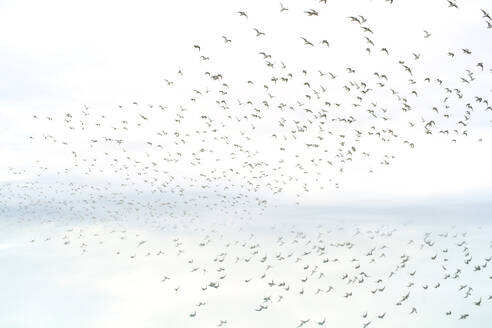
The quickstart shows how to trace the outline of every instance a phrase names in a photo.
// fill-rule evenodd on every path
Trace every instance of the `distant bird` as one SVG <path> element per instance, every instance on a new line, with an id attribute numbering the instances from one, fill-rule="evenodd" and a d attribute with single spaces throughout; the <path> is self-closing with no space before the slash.
<path id="1" fill-rule="evenodd" d="M 300 38 L 304 41 L 304 43 L 305 45 L 314 46 L 312 43 L 305 38 L 303 37 Z"/>
<path id="2" fill-rule="evenodd" d="M 256 32 L 256 36 L 258 37 L 263 36 L 267 35 L 266 34 L 260 31 L 256 28 L 252 29 Z"/>
<path id="3" fill-rule="evenodd" d="M 237 12 L 241 17 L 245 17 L 247 20 L 248 16 L 244 11 L 239 11 Z"/>
<path id="4" fill-rule="evenodd" d="M 318 16 L 319 12 L 313 9 L 311 9 L 304 12 L 309 16 Z"/>

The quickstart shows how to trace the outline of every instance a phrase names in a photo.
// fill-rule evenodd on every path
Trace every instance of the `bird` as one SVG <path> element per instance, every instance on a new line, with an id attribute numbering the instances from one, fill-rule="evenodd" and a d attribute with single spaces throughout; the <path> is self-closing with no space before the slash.
<path id="1" fill-rule="evenodd" d="M 448 4 L 448 7 L 453 7 L 457 9 L 458 9 L 458 7 L 456 3 L 457 2 L 450 1 L 452 0 L 447 0 Z"/>
<path id="2" fill-rule="evenodd" d="M 265 33 L 260 31 L 256 28 L 252 29 L 256 32 L 256 36 L 258 37 L 267 35 Z"/>
<path id="3" fill-rule="evenodd" d="M 310 9 L 304 12 L 309 16 L 318 16 L 319 12 L 313 9 Z"/>
<path id="4" fill-rule="evenodd" d="M 241 17 L 246 17 L 244 18 L 248 19 L 248 15 L 243 11 L 237 11 L 237 12 L 240 16 Z"/>
<path id="5" fill-rule="evenodd" d="M 304 44 L 310 46 L 314 46 L 312 43 L 305 38 L 303 37 L 300 38 L 304 41 Z"/>

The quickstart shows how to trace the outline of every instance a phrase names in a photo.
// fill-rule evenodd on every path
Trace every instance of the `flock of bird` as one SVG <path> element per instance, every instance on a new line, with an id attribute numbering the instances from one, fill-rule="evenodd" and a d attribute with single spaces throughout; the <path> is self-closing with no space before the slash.
<path id="1" fill-rule="evenodd" d="M 263 195 L 278 195 L 286 189 L 295 190 L 297 197 L 315 191 L 340 187 L 339 181 L 352 166 L 361 165 L 370 174 L 391 164 L 399 151 L 409 151 L 418 146 L 417 138 L 441 138 L 455 144 L 465 138 L 476 138 L 477 142 L 483 142 L 482 136 L 474 137 L 490 118 L 491 106 L 485 89 L 492 70 L 481 58 L 475 58 L 472 49 L 448 49 L 440 55 L 439 61 L 447 61 L 445 68 L 449 76 L 435 76 L 420 69 L 420 62 L 433 55 L 417 49 L 403 57 L 393 56 L 391 47 L 380 42 L 369 18 L 363 15 L 346 16 L 346 29 L 358 37 L 354 42 L 374 68 L 368 70 L 364 61 L 345 67 L 336 63 L 330 68 L 320 62 L 316 69 L 290 67 L 282 58 L 266 49 L 249 50 L 260 71 L 259 77 L 231 75 L 219 69 L 221 64 L 200 44 L 190 45 L 201 70 L 187 74 L 185 68 L 179 68 L 175 76 L 164 79 L 165 91 L 183 96 L 174 104 L 142 104 L 136 101 L 101 114 L 99 110 L 86 106 L 80 111 L 41 116 L 35 113 L 32 119 L 41 122 L 38 134 L 29 136 L 34 145 L 53 144 L 66 149 L 54 148 L 57 153 L 71 154 L 72 163 L 56 171 L 58 175 L 79 175 L 93 177 L 101 173 L 125 180 L 122 185 L 143 185 L 151 191 L 165 194 L 199 189 L 248 198 L 254 192 L 265 202 Z M 318 48 L 322 53 L 335 46 L 327 39 L 317 40 L 301 35 L 296 47 Z M 256 39 L 273 38 L 267 31 L 247 26 L 252 14 L 240 9 L 236 14 L 246 30 L 251 29 Z M 308 9 L 302 14 L 318 19 L 324 14 L 322 8 Z M 225 52 L 239 41 L 223 34 Z M 48 170 L 42 159 L 37 161 L 39 176 Z M 463 71 L 454 72 L 448 69 L 463 64 L 473 63 Z M 421 39 L 431 42 L 434 35 L 425 29 Z M 282 3 L 278 15 L 286 15 L 291 11 Z M 490 25 L 489 12 L 481 9 L 482 18 Z"/>
<path id="2" fill-rule="evenodd" d="M 64 246 L 70 255 L 93 261 L 102 255 L 106 266 L 112 266 L 120 260 L 127 269 L 158 268 L 157 273 L 144 279 L 152 279 L 150 300 L 156 297 L 169 299 L 166 311 L 172 319 L 182 322 L 181 326 L 223 326 L 238 327 L 256 325 L 265 326 L 272 324 L 295 327 L 311 327 L 341 325 L 358 327 L 419 326 L 432 322 L 448 326 L 478 318 L 472 325 L 482 327 L 481 321 L 489 321 L 492 296 L 490 262 L 492 258 L 490 228 L 471 224 L 466 227 L 439 224 L 424 226 L 420 223 L 330 222 L 297 220 L 293 221 L 271 220 L 255 231 L 251 230 L 251 223 L 239 221 L 229 222 L 206 221 L 201 218 L 164 219 L 147 216 L 135 222 L 135 217 L 106 223 L 103 228 L 77 223 L 57 222 L 58 227 L 31 232 L 33 239 L 27 242 L 32 247 L 51 249 Z M 350 319 L 342 318 L 349 313 Z"/>
<path id="3" fill-rule="evenodd" d="M 177 103 L 148 104 L 136 100 L 103 112 L 92 106 L 84 106 L 81 110 L 33 115 L 32 119 L 39 128 L 28 138 L 32 145 L 51 149 L 67 159 L 52 170 L 45 159 L 36 159 L 36 168 L 31 172 L 10 167 L 11 175 L 34 174 L 35 180 L 1 183 L 0 214 L 5 217 L 22 215 L 24 222 L 63 215 L 69 221 L 91 220 L 124 222 L 128 216 L 159 229 L 175 231 L 196 225 L 207 217 L 238 217 L 242 232 L 268 209 L 272 197 L 294 189 L 296 196 L 331 189 L 342 189 L 340 179 L 358 164 L 369 174 L 390 165 L 399 152 L 411 152 L 428 138 L 438 138 L 452 144 L 471 138 L 483 143 L 479 130 L 491 119 L 492 106 L 487 99 L 492 67 L 471 48 L 443 49 L 438 55 L 425 47 L 405 53 L 395 50 L 387 40 L 381 40 L 369 14 L 356 13 L 344 17 L 344 29 L 356 38 L 344 41 L 356 50 L 361 61 L 345 65 L 344 59 L 330 63 L 309 60 L 343 46 L 330 39 L 301 34 L 291 37 L 288 47 L 306 56 L 306 67 L 291 64 L 268 43 L 274 44 L 277 36 L 253 21 L 256 13 L 241 9 L 231 13 L 254 40 L 246 49 L 240 48 L 241 40 L 234 35 L 217 35 L 218 47 L 208 47 L 209 40 L 189 45 L 197 70 L 181 67 L 162 80 L 164 92 L 178 96 Z M 431 310 L 419 307 L 413 295 L 435 296 L 445 284 L 478 309 L 485 311 L 491 306 L 492 295 L 465 281 L 471 276 L 492 279 L 488 266 L 491 254 L 473 257 L 467 233 L 425 233 L 420 240 L 408 240 L 402 249 L 390 246 L 397 232 L 385 226 L 365 231 L 355 227 L 349 240 L 333 240 L 330 229 L 308 234 L 298 227 L 282 234 L 268 247 L 255 241 L 254 233 L 243 240 L 233 240 L 217 233 L 224 226 L 211 224 L 194 252 L 187 249 L 179 237 L 173 238 L 173 254 L 156 249 L 145 249 L 148 243 L 138 238 L 134 254 L 124 254 L 134 261 L 146 256 L 189 257 L 184 264 L 201 284 L 202 297 L 189 311 L 189 320 L 199 320 L 209 293 L 218 293 L 231 279 L 232 271 L 239 277 L 253 270 L 241 283 L 246 290 L 252 283 L 268 291 L 258 303 L 245 310 L 248 315 L 261 314 L 279 306 L 290 298 L 296 299 L 309 294 L 313 300 L 367 298 L 368 302 L 377 302 L 378 296 L 398 293 L 390 306 L 376 313 L 360 312 L 361 327 L 376 327 L 398 310 L 414 317 Z M 302 16 L 312 20 L 323 19 L 330 4 L 323 0 L 298 13 L 283 2 L 272 15 Z M 229 73 L 217 58 L 225 56 L 237 46 L 246 60 L 256 65 L 242 74 Z M 65 246 L 76 244 L 85 254 L 87 246 L 84 231 L 71 229 L 62 239 Z M 293 327 L 323 326 L 330 321 L 327 316 L 300 319 Z M 437 56 L 437 61 L 444 66 L 445 76 L 432 73 L 421 62 Z M 416 271 L 415 256 L 437 271 L 432 278 Z M 180 294 L 179 277 L 164 276 L 160 283 L 165 286 L 172 285 L 173 294 Z M 451 307 L 444 313 L 434 315 L 464 320 L 471 315 L 467 312 L 456 312 Z M 476 14 L 487 30 L 492 29 L 492 19 L 484 8 Z M 423 42 L 432 43 L 437 34 L 424 28 L 417 32 Z M 460 10 L 468 4 L 447 0 L 442 10 Z M 404 287 L 392 285 L 391 293 L 387 289 L 396 275 L 408 278 Z M 216 326 L 233 326 L 233 319 L 223 317 Z M 212 254 L 207 250 L 210 244 L 220 244 L 220 252 Z M 126 230 L 111 230 L 123 240 L 127 238 Z M 114 255 L 124 256 L 116 249 Z"/>

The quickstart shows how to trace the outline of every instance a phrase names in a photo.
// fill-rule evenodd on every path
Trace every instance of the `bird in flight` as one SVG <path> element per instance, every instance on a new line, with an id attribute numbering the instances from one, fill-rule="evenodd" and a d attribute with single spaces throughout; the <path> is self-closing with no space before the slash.
<path id="1" fill-rule="evenodd" d="M 256 36 L 258 37 L 267 35 L 265 33 L 260 31 L 256 28 L 252 29 L 256 32 Z"/>
<path id="2" fill-rule="evenodd" d="M 248 15 L 243 11 L 239 11 L 237 12 L 240 16 L 241 17 L 246 17 L 244 18 L 248 19 Z"/>
<path id="3" fill-rule="evenodd" d="M 303 37 L 300 38 L 304 41 L 304 44 L 310 46 L 314 46 L 312 43 L 305 38 Z"/>

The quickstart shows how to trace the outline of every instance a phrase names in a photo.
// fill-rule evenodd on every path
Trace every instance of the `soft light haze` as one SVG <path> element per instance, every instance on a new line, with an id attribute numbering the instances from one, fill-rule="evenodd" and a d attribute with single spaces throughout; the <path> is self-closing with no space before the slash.
<path id="1" fill-rule="evenodd" d="M 0 131 L 0 327 L 365 327 L 487 327 L 492 319 L 491 229 L 492 193 L 492 5 L 486 0 L 446 0 L 268 1 L 121 1 L 0 0 Z"/>

